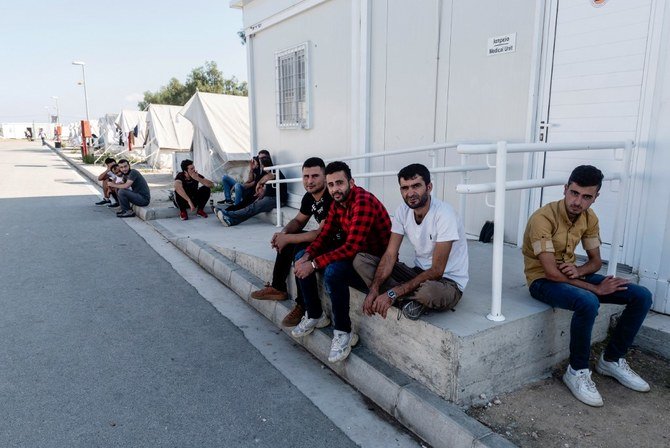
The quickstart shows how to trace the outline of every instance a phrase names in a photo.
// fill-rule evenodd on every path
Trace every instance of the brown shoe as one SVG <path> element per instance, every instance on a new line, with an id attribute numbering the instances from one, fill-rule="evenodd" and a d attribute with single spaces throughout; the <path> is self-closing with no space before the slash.
<path id="1" fill-rule="evenodd" d="M 302 306 L 296 304 L 294 308 L 288 313 L 282 321 L 281 325 L 285 327 L 294 327 L 300 323 L 301 319 L 304 315 L 305 311 Z"/>
<path id="2" fill-rule="evenodd" d="M 265 288 L 259 290 L 251 293 L 251 298 L 259 300 L 273 300 L 278 301 L 287 300 L 288 296 L 287 292 L 280 291 L 277 289 L 267 284 Z"/>

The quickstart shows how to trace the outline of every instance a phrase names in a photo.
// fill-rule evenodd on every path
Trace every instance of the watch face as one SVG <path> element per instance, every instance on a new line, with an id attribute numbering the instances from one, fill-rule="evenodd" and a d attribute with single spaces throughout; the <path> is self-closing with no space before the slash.
<path id="1" fill-rule="evenodd" d="M 392 298 L 390 299 L 394 299 L 396 298 L 396 294 L 395 291 L 391 290 L 390 289 L 387 293 L 388 297 Z"/>

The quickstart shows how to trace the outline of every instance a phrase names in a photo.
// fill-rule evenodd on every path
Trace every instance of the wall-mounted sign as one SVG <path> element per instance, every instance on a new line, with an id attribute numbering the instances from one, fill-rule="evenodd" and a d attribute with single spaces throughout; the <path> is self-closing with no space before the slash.
<path id="1" fill-rule="evenodd" d="M 495 37 L 491 37 L 488 39 L 487 54 L 489 56 L 506 53 L 512 52 L 516 52 L 516 33 L 509 34 Z"/>

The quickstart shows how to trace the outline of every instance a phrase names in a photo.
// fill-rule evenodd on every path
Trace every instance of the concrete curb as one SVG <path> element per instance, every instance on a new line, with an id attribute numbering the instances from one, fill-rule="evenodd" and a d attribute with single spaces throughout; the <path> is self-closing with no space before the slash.
<path id="1" fill-rule="evenodd" d="M 317 330 L 310 336 L 297 341 L 325 365 L 395 418 L 408 429 L 435 448 L 460 447 L 515 447 L 511 442 L 464 413 L 460 408 L 442 399 L 411 378 L 390 365 L 362 346 L 354 348 L 346 362 L 335 364 L 326 362 L 332 335 L 326 330 Z M 288 334 L 288 329 L 281 327 L 281 321 L 290 307 L 284 302 L 254 300 L 250 298 L 250 292 L 263 286 L 261 280 L 200 240 L 176 236 L 160 223 L 153 221 L 149 224 L 170 242 L 224 284 L 230 288 L 250 305 Z"/>
<path id="2" fill-rule="evenodd" d="M 143 207 L 133 206 L 136 216 L 145 221 L 160 219 L 178 217 L 178 211 L 176 208 L 166 207 L 157 208 L 151 207 Z M 85 177 L 99 187 L 97 177 L 73 161 L 64 154 L 62 150 L 49 147 L 67 163 Z"/>

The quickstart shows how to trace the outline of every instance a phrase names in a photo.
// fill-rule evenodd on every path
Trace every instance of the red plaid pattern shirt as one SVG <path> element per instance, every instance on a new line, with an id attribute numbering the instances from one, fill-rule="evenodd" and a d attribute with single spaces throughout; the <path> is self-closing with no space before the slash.
<path id="1" fill-rule="evenodd" d="M 317 237 L 306 250 L 318 269 L 322 269 L 330 263 L 343 260 L 352 260 L 357 253 L 364 252 L 379 256 L 384 253 L 389 242 L 391 230 L 391 223 L 389 215 L 383 204 L 371 193 L 358 186 L 353 186 L 345 205 L 334 201 L 321 231 Z M 327 246 L 327 241 L 337 233 L 340 228 L 346 235 L 346 241 L 338 248 L 328 252 L 322 253 Z"/>

